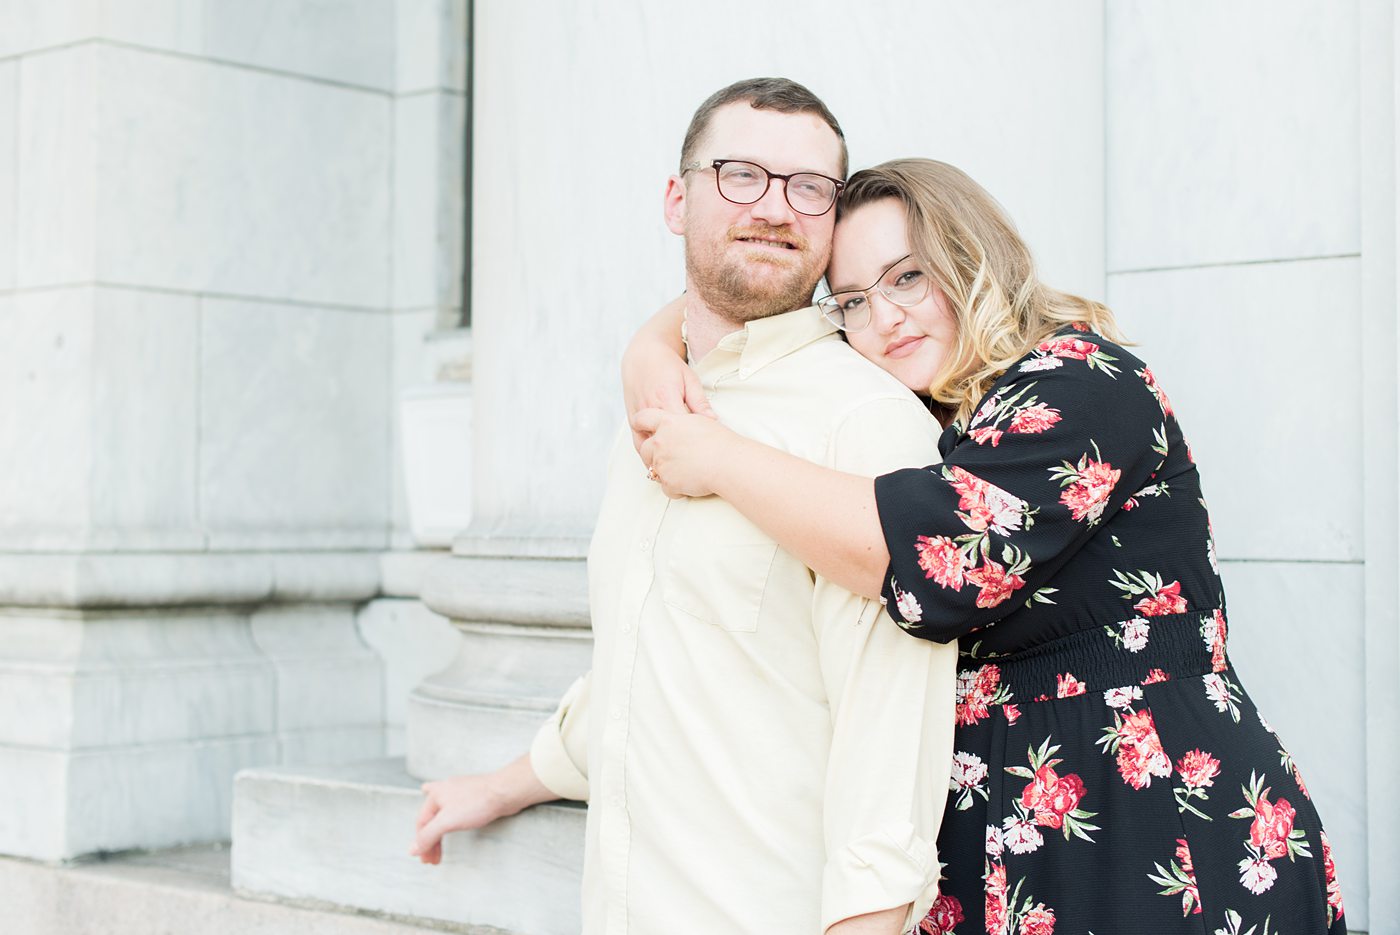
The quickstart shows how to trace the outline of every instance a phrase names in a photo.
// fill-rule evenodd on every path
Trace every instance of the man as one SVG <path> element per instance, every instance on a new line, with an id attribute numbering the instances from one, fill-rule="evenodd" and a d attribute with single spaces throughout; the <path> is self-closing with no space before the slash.
<path id="1" fill-rule="evenodd" d="M 494 774 L 427 783 L 416 853 L 435 863 L 445 831 L 475 828 L 534 803 L 561 797 L 589 800 L 583 889 L 585 935 L 897 933 L 914 927 L 937 895 L 935 840 L 950 773 L 955 647 L 907 638 L 874 603 L 821 580 L 719 498 L 670 501 L 644 474 L 623 431 L 615 447 L 589 562 L 595 662 L 537 736 L 530 753 Z M 805 88 L 782 79 L 755 79 L 719 91 L 697 110 L 664 200 L 667 226 L 686 240 L 688 353 L 717 415 L 735 429 L 819 463 L 868 475 L 936 460 L 937 424 L 902 385 L 851 350 L 808 302 L 830 254 L 835 198 L 847 168 L 844 138 L 829 110 Z"/>

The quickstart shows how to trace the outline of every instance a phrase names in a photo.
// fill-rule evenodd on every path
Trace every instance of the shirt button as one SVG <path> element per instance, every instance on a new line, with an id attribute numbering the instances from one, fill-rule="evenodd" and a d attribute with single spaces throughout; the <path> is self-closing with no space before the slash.
<path id="1" fill-rule="evenodd" d="M 613 795 L 610 800 L 611 805 L 615 807 L 620 807 L 622 804 L 622 799 L 620 795 Z"/>
<path id="2" fill-rule="evenodd" d="M 639 543 L 639 551 L 646 552 L 650 550 L 652 542 L 649 538 L 643 538 Z"/>
<path id="3" fill-rule="evenodd" d="M 613 708 L 611 711 L 611 718 L 614 720 L 620 720 L 622 717 L 622 713 L 621 709 L 617 708 Z"/>
<path id="4" fill-rule="evenodd" d="M 625 634 L 629 634 L 632 632 L 633 626 L 631 623 L 624 623 L 621 627 L 621 632 Z"/>

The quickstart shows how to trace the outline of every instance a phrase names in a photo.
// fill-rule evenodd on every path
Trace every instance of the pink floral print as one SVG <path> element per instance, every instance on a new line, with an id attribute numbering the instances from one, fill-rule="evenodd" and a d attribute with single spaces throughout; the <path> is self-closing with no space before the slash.
<path id="1" fill-rule="evenodd" d="M 918 935 L 953 935 L 956 927 L 964 921 L 964 913 L 960 902 L 953 896 L 940 894 L 927 915 L 921 922 L 917 930 Z"/>
<path id="2" fill-rule="evenodd" d="M 1123 781 L 1136 790 L 1149 787 L 1153 777 L 1166 777 L 1171 775 L 1171 762 L 1165 752 L 1156 730 L 1151 711 L 1145 708 L 1139 711 L 1127 710 L 1126 714 L 1114 712 L 1114 727 L 1104 728 L 1104 735 L 1099 741 L 1106 753 L 1115 754 L 1118 769 Z"/>
<path id="3" fill-rule="evenodd" d="M 943 463 L 876 478 L 876 498 L 892 561 L 884 592 L 888 610 L 913 636 L 959 643 L 955 749 L 938 855 L 946 861 L 935 906 L 916 930 L 926 935 L 1028 935 L 1140 932 L 1162 935 L 1292 935 L 1328 926 L 1328 935 L 1345 935 L 1334 857 L 1296 764 L 1250 703 L 1231 664 L 1219 556 L 1195 461 L 1168 396 L 1152 368 L 1085 327 L 1065 327 L 1004 371 L 967 422 L 950 426 L 939 442 Z M 983 838 L 983 853 L 965 845 Z M 1084 880 L 1099 888 L 1087 899 Z"/>
<path id="4" fill-rule="evenodd" d="M 1168 868 L 1164 869 L 1160 863 L 1155 864 L 1156 874 L 1148 874 L 1149 879 L 1161 886 L 1160 895 L 1169 896 L 1181 895 L 1182 901 L 1182 917 L 1202 913 L 1199 890 L 1188 842 L 1183 838 L 1176 838 L 1175 859 L 1168 862 Z"/>
<path id="5" fill-rule="evenodd" d="M 1087 520 L 1091 526 L 1100 521 L 1122 472 L 1101 459 L 1096 444 L 1093 458 L 1087 452 L 1073 465 L 1066 461 L 1059 466 L 1050 469 L 1051 478 L 1058 481 L 1063 489 L 1059 502 L 1069 508 L 1071 516 L 1076 522 Z"/>
<path id="6" fill-rule="evenodd" d="M 1296 811 L 1286 799 L 1280 798 L 1273 802 L 1269 800 L 1271 789 L 1264 787 L 1265 777 L 1252 773 L 1249 784 L 1243 791 L 1248 805 L 1230 813 L 1230 818 L 1252 818 L 1249 835 L 1245 843 L 1246 857 L 1239 862 L 1240 883 L 1252 893 L 1257 895 L 1271 888 L 1277 878 L 1277 871 L 1269 862 L 1286 857 L 1291 861 L 1297 856 L 1312 857 L 1304 832 L 1294 826 Z"/>

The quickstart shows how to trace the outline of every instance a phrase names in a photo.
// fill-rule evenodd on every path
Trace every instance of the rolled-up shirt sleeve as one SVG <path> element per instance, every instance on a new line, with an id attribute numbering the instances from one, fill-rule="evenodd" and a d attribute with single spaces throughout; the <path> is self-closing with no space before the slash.
<path id="1" fill-rule="evenodd" d="M 903 931 L 914 929 L 936 899 L 939 868 L 936 839 L 946 800 L 952 755 L 957 647 L 908 637 L 878 605 L 818 577 L 813 594 L 813 618 L 833 724 L 824 803 L 826 857 L 821 915 L 823 930 L 849 917 L 909 905 Z M 832 438 L 828 465 L 845 471 L 873 475 L 893 468 L 936 461 L 938 426 L 914 399 L 894 398 L 866 402 L 851 409 Z"/>
<path id="2" fill-rule="evenodd" d="M 536 733 L 529 752 L 531 766 L 540 781 L 552 792 L 561 798 L 587 802 L 589 795 L 587 764 L 588 722 L 587 711 L 590 695 L 591 673 L 578 678 L 564 695 L 555 711 Z"/>

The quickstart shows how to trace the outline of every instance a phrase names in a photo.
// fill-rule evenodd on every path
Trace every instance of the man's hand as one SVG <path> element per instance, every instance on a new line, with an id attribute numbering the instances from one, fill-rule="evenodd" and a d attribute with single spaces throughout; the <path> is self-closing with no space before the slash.
<path id="1" fill-rule="evenodd" d="M 459 776 L 423 784 L 425 799 L 417 819 L 415 842 L 409 853 L 425 864 L 439 864 L 442 856 L 442 838 L 448 832 L 480 829 L 500 818 L 516 814 L 530 805 L 553 800 L 558 797 L 541 783 L 530 765 L 528 754 L 492 773 Z"/>

